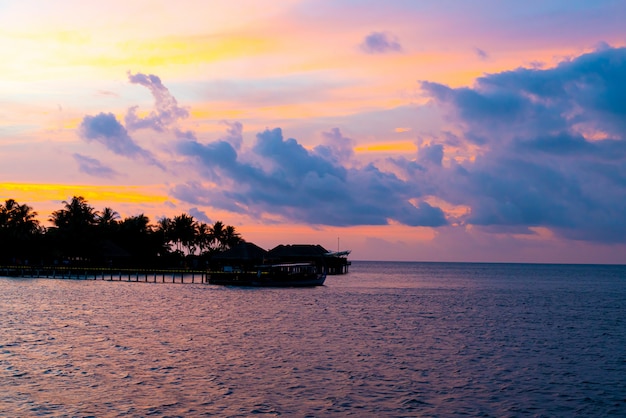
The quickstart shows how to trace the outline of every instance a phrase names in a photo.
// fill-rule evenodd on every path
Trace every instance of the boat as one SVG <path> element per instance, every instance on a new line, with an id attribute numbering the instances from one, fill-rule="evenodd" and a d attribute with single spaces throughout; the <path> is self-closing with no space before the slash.
<path id="1" fill-rule="evenodd" d="M 278 264 L 268 264 L 256 266 L 255 271 L 225 271 L 209 274 L 208 284 L 230 285 L 262 287 L 305 287 L 320 286 L 324 284 L 326 277 L 326 271 L 320 268 L 314 263 L 282 263 Z"/>

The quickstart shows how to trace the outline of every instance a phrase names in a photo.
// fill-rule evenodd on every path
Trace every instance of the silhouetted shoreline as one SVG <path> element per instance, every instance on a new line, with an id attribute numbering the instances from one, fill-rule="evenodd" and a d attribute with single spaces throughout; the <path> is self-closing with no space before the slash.
<path id="1" fill-rule="evenodd" d="M 75 196 L 68 202 L 63 201 L 63 208 L 53 212 L 49 218 L 52 227 L 43 227 L 37 219 L 37 213 L 29 206 L 8 198 L 0 207 L 0 267 L 19 275 L 22 270 L 29 274 L 37 270 L 49 272 L 56 277 L 55 271 L 77 271 L 73 274 L 78 277 L 82 271 L 96 270 L 100 271 L 143 270 L 155 273 L 177 271 L 247 271 L 265 263 L 292 262 L 311 262 L 330 274 L 345 274 L 348 270 L 347 252 L 333 253 L 318 245 L 280 245 L 268 251 L 244 240 L 234 227 L 217 221 L 211 225 L 196 220 L 190 215 L 185 213 L 171 218 L 165 217 L 152 224 L 147 216 L 142 214 L 122 219 L 116 211 L 109 207 L 97 212 L 83 197 Z"/>

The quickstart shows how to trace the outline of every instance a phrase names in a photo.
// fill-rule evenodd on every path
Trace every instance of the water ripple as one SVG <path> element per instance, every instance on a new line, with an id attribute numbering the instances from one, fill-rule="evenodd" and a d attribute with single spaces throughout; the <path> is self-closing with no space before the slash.
<path id="1" fill-rule="evenodd" d="M 131 283 L 0 278 L 0 410 L 0 416 L 234 416 L 417 416 L 625 416 L 626 398 L 620 389 L 626 386 L 625 275 L 610 279 L 580 273 L 571 283 L 554 274 L 541 280 L 542 269 L 513 273 L 498 266 L 490 279 L 485 268 L 460 273 L 459 268 L 423 267 L 438 279 L 427 284 L 423 271 L 359 269 L 347 276 L 329 278 L 327 286 L 311 289 L 251 289 L 175 284 L 142 285 Z"/>

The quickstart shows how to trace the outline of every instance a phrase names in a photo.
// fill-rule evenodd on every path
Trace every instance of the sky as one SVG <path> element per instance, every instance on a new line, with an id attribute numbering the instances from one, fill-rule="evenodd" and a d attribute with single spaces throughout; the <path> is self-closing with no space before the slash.
<path id="1" fill-rule="evenodd" d="M 151 1 L 0 0 L 0 197 L 0 201 L 11 198 L 34 207 L 43 225 L 49 226 L 48 216 L 74 195 L 83 196 L 97 211 L 110 206 L 123 217 L 145 214 L 153 221 L 187 212 L 202 222 L 234 225 L 246 240 L 268 249 L 280 244 L 320 244 L 330 250 L 351 250 L 353 260 L 578 263 L 626 263 L 626 25 L 626 2 L 610 0 L 495 1 L 425 0 L 205 0 Z"/>

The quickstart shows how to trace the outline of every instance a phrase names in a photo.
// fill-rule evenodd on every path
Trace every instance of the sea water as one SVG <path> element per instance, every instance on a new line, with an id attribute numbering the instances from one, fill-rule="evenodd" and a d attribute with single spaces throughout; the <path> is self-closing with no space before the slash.
<path id="1" fill-rule="evenodd" d="M 299 289 L 236 288 L 201 284 L 136 283 L 83 280 L 0 278 L 0 416 L 170 416 L 374 416 L 626 416 L 626 266 L 354 262 L 348 275 L 328 277 L 325 286 Z"/>

